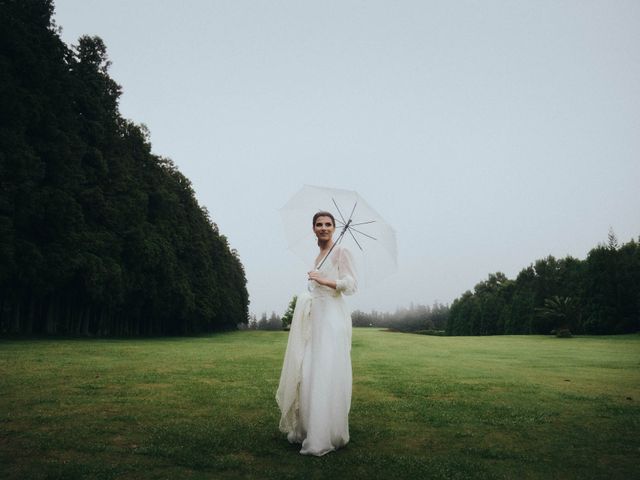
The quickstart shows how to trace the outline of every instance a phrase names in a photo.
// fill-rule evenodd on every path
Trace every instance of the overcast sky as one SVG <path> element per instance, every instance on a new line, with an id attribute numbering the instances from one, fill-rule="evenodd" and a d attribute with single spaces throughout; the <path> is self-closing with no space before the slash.
<path id="1" fill-rule="evenodd" d="M 425 1 L 264 1 L 56 0 L 56 17 L 66 43 L 74 45 L 81 34 L 98 35 L 105 41 L 112 64 L 110 74 L 123 88 L 120 106 L 122 115 L 150 128 L 153 153 L 171 158 L 192 182 L 198 199 L 239 253 L 247 273 L 252 312 L 283 312 L 291 296 L 305 287 L 307 266 L 287 250 L 278 210 L 304 183 L 356 190 L 396 228 L 400 265 L 397 273 L 349 300 L 353 308 L 391 310 L 414 303 L 450 302 L 492 272 L 501 271 L 511 278 L 533 261 L 548 255 L 583 257 L 613 229 L 622 243 L 640 235 L 640 4 L 637 0 Z"/>

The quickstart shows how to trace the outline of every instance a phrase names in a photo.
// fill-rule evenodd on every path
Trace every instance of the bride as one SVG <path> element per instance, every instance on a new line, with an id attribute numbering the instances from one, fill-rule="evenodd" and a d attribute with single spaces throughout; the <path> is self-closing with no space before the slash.
<path id="1" fill-rule="evenodd" d="M 313 218 L 313 229 L 320 250 L 312 271 L 308 272 L 309 291 L 298 296 L 290 331 L 276 399 L 281 412 L 279 427 L 291 443 L 302 443 L 300 453 L 320 456 L 346 445 L 349 440 L 348 416 L 350 408 L 352 388 L 352 375 L 350 354 L 351 346 L 351 317 L 342 295 L 355 294 L 357 283 L 352 256 L 346 248 L 334 245 L 335 219 L 330 212 L 317 212 Z M 321 261 L 329 254 L 325 262 Z"/>

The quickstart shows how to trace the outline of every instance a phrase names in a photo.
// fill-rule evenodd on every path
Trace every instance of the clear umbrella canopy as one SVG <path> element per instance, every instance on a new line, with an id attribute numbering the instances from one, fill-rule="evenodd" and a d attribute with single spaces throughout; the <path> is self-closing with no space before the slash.
<path id="1" fill-rule="evenodd" d="M 382 279 L 395 271 L 397 267 L 397 248 L 395 230 L 355 191 L 305 185 L 280 210 L 289 249 L 311 267 L 318 252 L 318 247 L 312 224 L 313 215 L 319 211 L 326 211 L 332 213 L 336 220 L 336 230 L 333 238 L 335 243 L 348 248 L 355 258 L 359 269 L 359 273 L 365 284 Z"/>

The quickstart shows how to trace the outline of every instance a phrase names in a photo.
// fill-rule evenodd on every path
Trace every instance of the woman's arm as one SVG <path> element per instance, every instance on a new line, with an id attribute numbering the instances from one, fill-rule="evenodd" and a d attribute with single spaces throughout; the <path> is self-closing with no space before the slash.
<path id="1" fill-rule="evenodd" d="M 321 271 L 315 270 L 308 272 L 308 276 L 309 280 L 312 280 L 319 284 L 333 289 L 337 289 L 337 283 L 333 280 L 325 278 Z"/>
<path id="2" fill-rule="evenodd" d="M 322 272 L 315 270 L 308 272 L 308 279 L 316 282 L 321 285 L 334 289 L 346 295 L 354 294 L 357 290 L 357 278 L 353 258 L 348 250 L 341 248 L 336 253 L 338 256 L 338 264 L 339 278 L 336 280 L 329 279 L 324 277 Z"/>
<path id="3" fill-rule="evenodd" d="M 349 250 L 345 248 L 340 248 L 339 252 L 338 263 L 339 277 L 336 283 L 336 290 L 346 295 L 351 295 L 356 293 L 358 284 L 357 283 L 357 275 L 354 260 Z"/>
<path id="4" fill-rule="evenodd" d="M 346 295 L 354 294 L 357 290 L 357 280 L 353 259 L 349 251 L 343 248 L 335 252 L 338 256 L 338 266 L 339 278 L 336 280 L 325 278 L 322 272 L 316 270 L 308 272 L 308 279 L 316 282 L 321 285 L 334 289 Z"/>

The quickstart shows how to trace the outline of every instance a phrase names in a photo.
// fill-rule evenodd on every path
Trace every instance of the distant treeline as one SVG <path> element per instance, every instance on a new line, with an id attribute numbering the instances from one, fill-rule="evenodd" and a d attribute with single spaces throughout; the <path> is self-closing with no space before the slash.
<path id="1" fill-rule="evenodd" d="M 0 254 L 0 333 L 45 334 L 150 335 L 187 334 L 234 328 L 248 318 L 248 297 L 242 264 L 204 208 L 198 205 L 189 181 L 170 160 L 152 154 L 146 129 L 120 116 L 118 105 L 121 89 L 108 74 L 109 61 L 101 38 L 83 36 L 72 50 L 63 43 L 52 20 L 53 6 L 51 0 L 7 1 L 0 2 Z"/>
<path id="2" fill-rule="evenodd" d="M 249 315 L 249 320 L 246 326 L 247 329 L 254 330 L 281 330 L 285 328 L 291 323 L 285 325 L 283 318 L 279 316 L 273 311 L 268 318 L 266 312 L 261 315 L 260 320 L 253 314 Z M 241 328 L 245 328 L 244 326 Z"/>
<path id="3" fill-rule="evenodd" d="M 515 280 L 510 280 L 502 273 L 489 274 L 488 279 L 477 284 L 473 292 L 468 291 L 452 303 L 446 331 L 451 335 L 536 334 L 548 334 L 554 330 L 565 330 L 580 334 L 614 334 L 636 332 L 640 330 L 640 244 L 634 240 L 620 246 L 614 233 L 610 231 L 608 245 L 599 245 L 590 251 L 584 261 L 569 256 L 563 259 L 557 259 L 552 256 L 539 260 L 521 271 Z"/>
<path id="4" fill-rule="evenodd" d="M 543 334 L 556 332 L 561 336 L 576 334 L 610 334 L 640 332 L 640 239 L 620 245 L 614 233 L 610 232 L 607 245 L 601 244 L 591 250 L 584 261 L 569 256 L 563 259 L 557 259 L 551 256 L 538 260 L 520 272 L 514 281 L 500 272 L 489 274 L 488 279 L 477 284 L 473 292 L 467 291 L 450 306 L 437 303 L 431 306 L 417 305 L 399 309 L 392 313 L 372 311 L 368 313 L 357 310 L 352 313 L 353 327 L 377 327 L 409 332 L 454 335 Z M 259 320 L 253 315 L 248 326 L 253 329 L 278 330 L 290 324 L 296 301 L 294 296 L 282 318 L 273 313 L 268 317 L 264 312 Z"/>
<path id="5" fill-rule="evenodd" d="M 448 317 L 449 307 L 436 302 L 433 306 L 417 305 L 411 304 L 409 308 L 401 308 L 392 313 L 372 311 L 368 313 L 357 310 L 353 311 L 351 317 L 353 327 L 369 327 L 388 328 L 400 331 L 421 331 L 431 333 L 440 332 L 444 333 Z M 291 300 L 284 314 L 279 317 L 274 311 L 268 317 L 265 311 L 259 319 L 252 313 L 246 328 L 258 330 L 277 330 L 288 329 L 292 320 L 297 299 L 295 295 Z"/>
<path id="6" fill-rule="evenodd" d="M 357 310 L 352 313 L 352 323 L 354 327 L 375 327 L 388 328 L 400 331 L 430 331 L 432 332 L 445 330 L 448 321 L 449 309 L 447 305 L 440 304 L 436 302 L 432 306 L 418 305 L 412 305 L 408 308 L 401 308 L 392 313 L 372 311 L 368 313 Z"/>

